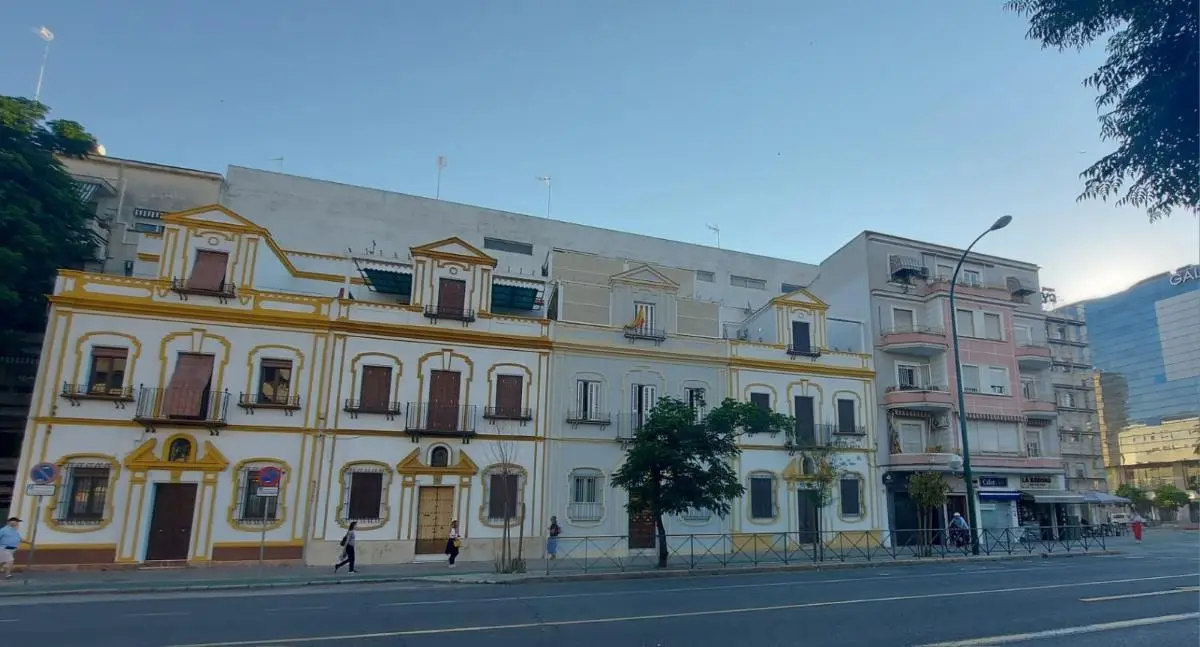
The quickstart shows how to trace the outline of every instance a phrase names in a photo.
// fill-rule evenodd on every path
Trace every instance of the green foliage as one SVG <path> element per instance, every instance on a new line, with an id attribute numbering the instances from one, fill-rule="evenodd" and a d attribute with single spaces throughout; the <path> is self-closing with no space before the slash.
<path id="1" fill-rule="evenodd" d="M 1119 486 L 1115 491 L 1115 495 L 1121 497 L 1129 499 L 1133 505 L 1145 504 L 1150 502 L 1150 498 L 1148 494 L 1144 489 L 1132 484 L 1127 483 Z"/>
<path id="2" fill-rule="evenodd" d="M 658 533 L 659 564 L 664 567 L 668 557 L 663 516 L 681 514 L 690 509 L 705 509 L 722 517 L 729 515 L 733 501 L 743 496 L 745 490 L 731 462 L 741 453 L 736 440 L 743 433 L 777 433 L 790 431 L 794 426 L 791 417 L 763 411 L 754 405 L 727 399 L 699 420 L 694 409 L 681 400 L 669 397 L 660 399 L 633 438 L 623 464 L 613 475 L 612 484 L 629 492 L 628 512 L 647 513 L 655 518 Z"/>
<path id="3" fill-rule="evenodd" d="M 1164 510 L 1176 510 L 1189 504 L 1190 499 L 1186 492 L 1171 484 L 1164 484 L 1157 488 L 1154 493 L 1153 505 L 1157 508 Z"/>
<path id="4" fill-rule="evenodd" d="M 79 268 L 93 254 L 94 246 L 89 230 L 91 215 L 81 201 L 73 180 L 55 156 L 84 157 L 96 148 L 96 141 L 76 121 L 45 121 L 48 110 L 44 105 L 25 98 L 0 96 L 0 233 L 0 310 L 5 314 L 0 320 L 0 344 L 15 337 L 18 332 L 39 332 L 44 329 L 47 303 L 45 297 L 52 289 L 54 278 L 59 268 Z"/>
<path id="5" fill-rule="evenodd" d="M 1116 141 L 1118 148 L 1082 172 L 1085 184 L 1079 199 L 1106 199 L 1125 191 L 1115 204 L 1145 208 L 1152 221 L 1170 214 L 1174 208 L 1200 211 L 1200 91 L 1200 3 L 1194 0 L 1008 0 L 1004 7 L 1031 19 L 1027 37 L 1041 42 L 1044 47 L 1080 49 L 1107 35 L 1107 59 L 1083 84 L 1096 90 L 1102 139 Z"/>
<path id="6" fill-rule="evenodd" d="M 908 492 L 909 496 L 922 512 L 945 505 L 951 487 L 945 480 L 942 474 L 938 472 L 918 472 L 911 475 L 908 482 Z"/>

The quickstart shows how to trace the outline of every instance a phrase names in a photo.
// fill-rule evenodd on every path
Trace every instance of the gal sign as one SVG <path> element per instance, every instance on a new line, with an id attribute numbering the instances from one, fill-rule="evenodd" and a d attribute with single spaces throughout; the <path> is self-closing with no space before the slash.
<path id="1" fill-rule="evenodd" d="M 1173 286 L 1178 286 L 1191 281 L 1200 281 L 1200 265 L 1196 266 L 1190 266 L 1172 274 L 1169 278 L 1169 283 Z"/>

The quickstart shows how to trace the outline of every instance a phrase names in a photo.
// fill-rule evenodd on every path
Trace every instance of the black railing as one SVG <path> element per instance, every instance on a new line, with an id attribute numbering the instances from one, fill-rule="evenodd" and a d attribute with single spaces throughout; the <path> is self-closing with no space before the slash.
<path id="1" fill-rule="evenodd" d="M 182 300 L 186 300 L 188 295 L 199 295 L 216 297 L 223 302 L 229 299 L 236 297 L 236 285 L 225 281 L 221 281 L 216 288 L 205 288 L 190 286 L 188 279 L 172 278 L 171 290 L 179 294 Z"/>
<path id="2" fill-rule="evenodd" d="M 793 343 L 788 345 L 787 350 L 787 354 L 794 357 L 798 356 L 815 358 L 820 357 L 822 353 L 820 348 L 809 343 L 805 343 L 797 344 Z"/>
<path id="3" fill-rule="evenodd" d="M 947 385 L 925 384 L 901 384 L 887 387 L 885 393 L 900 392 L 949 392 Z"/>
<path id="4" fill-rule="evenodd" d="M 227 391 L 216 391 L 209 389 L 191 389 L 170 387 L 162 388 L 144 388 L 139 389 L 135 419 L 150 425 L 185 425 L 204 426 L 210 428 L 224 426 L 227 422 L 228 405 L 232 395 Z"/>
<path id="5" fill-rule="evenodd" d="M 820 424 L 799 423 L 789 432 L 784 446 L 791 451 L 824 448 L 847 449 L 865 449 L 867 440 L 865 426 L 824 423 Z"/>
<path id="6" fill-rule="evenodd" d="M 619 424 L 617 426 L 616 440 L 624 444 L 629 444 L 645 423 L 650 420 L 650 411 L 640 412 L 634 411 L 632 412 L 623 412 L 620 416 Z"/>
<path id="7" fill-rule="evenodd" d="M 612 418 L 611 414 L 605 412 L 572 410 L 567 412 L 565 421 L 573 426 L 586 425 L 607 426 L 612 424 Z"/>
<path id="8" fill-rule="evenodd" d="M 300 395 L 270 395 L 263 393 L 241 393 L 239 397 L 238 406 L 253 414 L 254 410 L 258 408 L 283 410 L 288 416 L 294 411 L 300 409 L 301 404 Z"/>
<path id="9" fill-rule="evenodd" d="M 130 387 L 109 387 L 103 384 L 89 385 L 64 383 L 60 395 L 69 400 L 72 406 L 79 406 L 81 400 L 99 400 L 111 402 L 118 408 L 125 408 L 125 404 L 134 400 L 134 389 Z"/>
<path id="10" fill-rule="evenodd" d="M 495 420 L 531 421 L 533 417 L 532 409 L 528 408 L 507 406 L 497 406 L 493 407 L 485 407 L 483 415 L 484 419 Z"/>
<path id="11" fill-rule="evenodd" d="M 413 436 L 415 440 L 420 436 L 468 437 L 476 433 L 477 405 L 461 405 L 454 403 L 448 404 L 436 402 L 409 402 L 407 406 L 405 430 Z"/>
<path id="12" fill-rule="evenodd" d="M 886 531 L 807 531 L 780 533 L 755 533 L 671 534 L 666 537 L 668 570 L 718 570 L 757 567 L 833 563 L 911 562 L 945 559 L 972 560 L 969 531 L 937 529 L 915 530 Z M 657 537 L 651 537 L 649 548 L 630 548 L 630 535 L 562 536 L 557 538 L 555 559 L 544 561 L 545 572 L 618 572 L 658 570 Z M 1106 553 L 1106 534 L 1086 525 L 1052 528 L 977 530 L 981 557 L 997 558 L 1008 556 L 1015 558 L 1072 553 Z"/>
<path id="13" fill-rule="evenodd" d="M 390 420 L 399 415 L 403 412 L 404 404 L 400 402 L 351 399 L 346 399 L 343 410 L 350 414 L 351 418 L 356 418 L 360 414 L 384 415 Z"/>
<path id="14" fill-rule="evenodd" d="M 639 339 L 652 340 L 658 342 L 663 341 L 667 339 L 667 334 L 665 330 L 643 325 L 637 326 L 624 326 L 623 333 L 626 338 L 632 340 Z"/>
<path id="15" fill-rule="evenodd" d="M 424 316 L 433 320 L 442 319 L 448 319 L 460 321 L 465 324 L 476 320 L 476 315 L 473 309 L 455 305 L 426 305 L 424 308 Z"/>

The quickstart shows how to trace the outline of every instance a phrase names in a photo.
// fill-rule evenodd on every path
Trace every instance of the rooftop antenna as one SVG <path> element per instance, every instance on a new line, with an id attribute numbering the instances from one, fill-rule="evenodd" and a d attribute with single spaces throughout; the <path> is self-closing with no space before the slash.
<path id="1" fill-rule="evenodd" d="M 545 184 L 547 192 L 546 213 L 546 218 L 549 219 L 551 214 L 551 189 L 552 177 L 548 176 L 539 176 L 536 180 Z"/>
<path id="2" fill-rule="evenodd" d="M 439 155 L 437 159 L 437 175 L 435 195 L 435 199 L 440 199 L 440 188 L 442 175 L 442 171 L 447 167 L 447 160 L 445 156 Z"/>
<path id="3" fill-rule="evenodd" d="M 48 59 L 51 43 L 54 39 L 54 33 L 48 28 L 42 25 L 36 33 L 45 41 L 43 55 L 39 70 L 35 92 L 34 101 L 40 101 L 40 94 L 42 89 L 44 74 Z"/>
<path id="4" fill-rule="evenodd" d="M 280 157 L 271 158 L 271 161 L 277 162 L 278 166 L 277 172 L 282 173 L 284 168 L 284 157 L 280 156 Z"/>
<path id="5" fill-rule="evenodd" d="M 720 230 L 719 226 L 713 225 L 706 225 L 707 229 L 708 229 L 714 233 L 716 237 L 716 246 L 719 250 L 721 248 L 720 237 Z"/>

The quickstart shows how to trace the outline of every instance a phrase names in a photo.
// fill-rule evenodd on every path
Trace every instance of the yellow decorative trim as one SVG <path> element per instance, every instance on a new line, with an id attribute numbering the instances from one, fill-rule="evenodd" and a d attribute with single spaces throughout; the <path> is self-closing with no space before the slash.
<path id="1" fill-rule="evenodd" d="M 104 529 L 114 520 L 115 512 L 116 484 L 119 478 L 121 469 L 120 461 L 116 457 L 103 454 L 82 453 L 62 456 L 56 463 L 61 473 L 69 463 L 108 463 L 110 471 L 105 496 L 104 512 L 101 519 L 95 524 L 63 524 L 54 517 L 63 495 L 69 496 L 70 492 L 63 492 L 70 484 L 60 483 L 45 510 L 44 523 L 58 532 L 79 534 L 98 531 Z"/>
<path id="2" fill-rule="evenodd" d="M 771 525 L 778 521 L 780 514 L 778 487 L 779 478 L 775 473 L 768 470 L 752 470 L 745 475 L 747 485 L 746 492 L 746 519 L 748 523 L 756 525 Z M 769 518 L 753 518 L 752 479 L 762 477 L 770 477 L 772 485 L 772 504 L 773 516 Z"/>
<path id="3" fill-rule="evenodd" d="M 89 380 L 91 376 L 83 371 L 90 371 L 90 366 L 84 369 L 84 349 L 88 341 L 96 337 L 107 335 L 119 338 L 128 342 L 129 357 L 127 359 L 123 387 L 131 387 L 137 361 L 140 356 L 142 346 L 140 341 L 134 336 L 119 331 L 94 331 L 82 335 L 76 340 L 75 349 L 76 368 L 73 375 L 75 383 L 82 384 L 82 379 L 86 374 Z"/>
<path id="4" fill-rule="evenodd" d="M 138 261 L 158 263 L 161 257 L 157 254 L 148 253 L 144 252 L 138 252 L 136 257 Z"/>
<path id="5" fill-rule="evenodd" d="M 532 408 L 532 387 L 534 379 L 534 371 L 524 364 L 512 362 L 501 362 L 492 365 L 487 372 L 487 398 L 483 406 L 495 406 L 495 379 L 497 375 L 497 370 L 505 367 L 519 369 L 523 372 L 524 392 L 522 399 L 522 407 Z M 499 375 L 511 375 L 516 373 L 503 372 Z"/>
<path id="6" fill-rule="evenodd" d="M 755 392 L 756 388 L 760 391 L 769 391 L 771 399 L 770 406 L 770 411 L 776 411 L 779 404 L 777 391 L 774 387 L 764 383 L 756 383 L 747 384 L 743 386 L 742 402 L 749 402 L 751 393 Z"/>
<path id="7" fill-rule="evenodd" d="M 866 481 L 865 477 L 861 473 L 853 472 L 847 472 L 840 475 L 835 483 L 830 487 L 837 487 L 838 496 L 837 507 L 838 518 L 844 522 L 853 523 L 859 522 L 867 518 Z M 841 498 L 841 480 L 851 479 L 859 481 L 859 486 L 858 490 L 859 498 L 859 515 L 844 515 Z"/>
<path id="8" fill-rule="evenodd" d="M 824 311 L 828 309 L 828 304 L 806 289 L 802 288 L 793 292 L 773 298 L 770 302 L 773 304 L 798 307 Z M 797 296 L 804 298 L 796 299 Z"/>
<path id="9" fill-rule="evenodd" d="M 452 236 L 444 239 L 418 246 L 410 247 L 410 252 L 414 257 L 421 256 L 436 260 L 455 261 L 472 265 L 484 265 L 492 267 L 497 266 L 497 260 L 460 238 Z M 444 252 L 437 249 L 448 245 L 460 245 L 469 251 L 471 255 Z"/>
<path id="10" fill-rule="evenodd" d="M 153 470 L 164 470 L 176 473 L 185 471 L 222 472 L 229 466 L 229 461 L 215 447 L 210 441 L 204 441 L 203 446 L 204 450 L 198 459 L 194 457 L 197 451 L 197 440 L 187 434 L 176 434 L 168 439 L 168 442 L 163 444 L 163 456 L 158 456 L 155 451 L 158 444 L 158 438 L 150 438 L 128 455 L 124 462 L 125 468 L 139 472 L 147 472 Z M 170 462 L 166 454 L 170 447 L 170 441 L 177 438 L 187 438 L 192 444 L 192 457 L 186 462 Z"/>
<path id="11" fill-rule="evenodd" d="M 423 476 L 449 476 L 472 477 L 477 474 L 479 470 L 477 464 L 462 450 L 457 451 L 457 460 L 447 467 L 432 467 L 421 460 L 421 449 L 417 448 L 397 464 L 396 470 L 400 475 L 408 477 Z"/>
<path id="12" fill-rule="evenodd" d="M 855 426 L 867 427 L 866 412 L 861 394 L 850 390 L 842 389 L 833 392 L 831 396 L 833 409 L 834 420 L 833 421 L 835 425 L 840 424 L 839 415 L 838 401 L 843 399 L 847 400 L 851 400 L 855 402 Z M 870 431 L 868 427 L 868 435 Z M 844 396 L 839 398 L 840 395 Z"/>
<path id="13" fill-rule="evenodd" d="M 259 391 L 255 386 L 256 379 L 261 379 L 261 370 L 255 371 L 256 364 L 261 365 L 262 359 L 269 359 L 265 357 L 258 357 L 259 353 L 269 350 L 281 350 L 291 352 L 295 357 L 281 357 L 280 359 L 290 359 L 294 364 L 292 368 L 293 372 L 290 384 L 291 391 L 288 395 L 295 395 L 298 390 L 294 388 L 300 382 L 299 377 L 305 366 L 305 353 L 296 347 L 282 344 L 261 344 L 253 347 L 247 352 L 247 373 L 245 393 L 257 397 Z"/>
<path id="14" fill-rule="evenodd" d="M 359 521 L 356 529 L 360 531 L 372 530 L 385 527 L 390 519 L 390 489 L 393 478 L 393 471 L 390 465 L 381 461 L 363 460 L 346 463 L 339 472 L 339 486 L 338 509 L 334 519 L 341 528 L 348 529 L 349 520 L 343 517 L 347 488 L 347 475 L 357 466 L 371 466 L 380 468 L 383 480 L 381 491 L 379 519 L 378 523 L 369 524 Z"/>
<path id="15" fill-rule="evenodd" d="M 276 458 L 262 457 L 243 459 L 237 463 L 233 470 L 233 483 L 231 504 L 227 510 L 226 520 L 230 528 L 235 530 L 255 532 L 270 531 L 280 528 L 286 523 L 287 515 L 287 496 L 288 488 L 291 478 L 291 468 L 286 462 Z M 239 493 L 244 493 L 243 488 L 248 487 L 248 483 L 243 483 L 244 474 L 248 466 L 253 464 L 278 467 L 281 471 L 280 487 L 275 517 L 266 524 L 243 521 L 236 518 L 239 500 Z"/>
<path id="16" fill-rule="evenodd" d="M 521 526 L 526 520 L 526 489 L 529 481 L 528 472 L 523 466 L 515 463 L 497 463 L 488 466 L 480 471 L 483 494 L 478 511 L 478 519 L 484 526 L 492 528 L 503 528 L 507 525 L 504 521 L 496 522 L 490 520 L 487 514 L 491 495 L 490 478 L 493 472 L 498 472 L 518 476 L 518 498 L 515 518 L 507 523 L 508 527 Z"/>
<path id="17" fill-rule="evenodd" d="M 817 476 L 817 469 L 814 458 L 804 455 L 800 455 L 790 460 L 782 473 L 783 480 L 788 483 L 805 482 L 814 480 Z M 813 470 L 809 471 L 805 469 L 804 465 L 806 461 L 812 461 L 813 465 Z"/>
<path id="18" fill-rule="evenodd" d="M 417 401 L 426 401 L 427 395 L 424 387 L 425 381 L 425 362 L 439 356 L 442 360 L 440 369 L 429 369 L 452 371 L 455 358 L 459 359 L 466 365 L 467 369 L 464 373 L 460 386 L 460 403 L 464 408 L 470 404 L 470 388 L 474 375 L 474 361 L 466 355 L 456 352 L 451 348 L 445 348 L 429 352 L 420 356 L 417 361 L 418 381 Z"/>
<path id="19" fill-rule="evenodd" d="M 359 370 L 360 364 L 368 366 L 385 365 L 381 364 L 365 363 L 361 360 L 377 357 L 391 360 L 389 367 L 393 369 L 392 382 L 389 386 L 390 400 L 399 402 L 403 371 L 403 362 L 399 357 L 387 353 L 372 351 L 357 353 L 350 361 L 350 391 L 344 397 L 354 399 L 361 390 L 359 379 Z"/>
<path id="20" fill-rule="evenodd" d="M 186 351 L 176 351 L 176 356 L 180 352 L 203 354 L 212 354 L 214 358 L 214 371 L 211 390 L 218 393 L 224 389 L 224 374 L 230 359 L 231 342 L 225 336 L 209 333 L 205 328 L 193 328 L 185 332 L 176 332 L 164 336 L 161 342 L 159 355 L 162 369 L 159 375 L 158 386 L 160 390 L 164 388 L 167 380 L 174 367 L 169 360 L 168 349 L 172 342 L 181 338 L 190 338 L 191 343 Z M 205 341 L 212 339 L 222 347 L 223 351 L 219 353 L 214 351 L 206 352 Z M 167 366 L 172 366 L 172 370 L 168 371 Z"/>

